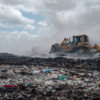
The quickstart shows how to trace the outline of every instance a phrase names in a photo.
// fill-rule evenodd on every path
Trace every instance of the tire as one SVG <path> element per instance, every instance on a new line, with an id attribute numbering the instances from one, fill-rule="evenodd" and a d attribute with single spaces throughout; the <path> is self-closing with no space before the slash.
<path id="1" fill-rule="evenodd" d="M 84 54 L 84 49 L 79 49 L 78 53 L 80 54 Z"/>
<path id="2" fill-rule="evenodd" d="M 88 53 L 88 49 L 85 47 L 79 47 L 78 50 L 78 54 L 87 54 Z"/>

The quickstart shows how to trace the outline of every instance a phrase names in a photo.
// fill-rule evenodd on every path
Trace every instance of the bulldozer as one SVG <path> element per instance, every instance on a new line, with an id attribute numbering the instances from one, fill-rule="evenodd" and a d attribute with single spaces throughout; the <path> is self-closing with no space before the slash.
<path id="1" fill-rule="evenodd" d="M 65 53 L 65 54 L 69 53 L 73 54 L 71 53 L 84 54 L 91 54 L 95 53 L 100 52 L 100 47 L 96 44 L 93 46 L 92 47 L 89 41 L 89 39 L 87 35 L 76 35 L 78 36 L 73 36 L 73 40 L 71 42 L 69 37 L 69 39 L 65 38 L 64 39 L 61 44 L 57 43 L 56 43 L 52 45 L 50 53 Z"/>

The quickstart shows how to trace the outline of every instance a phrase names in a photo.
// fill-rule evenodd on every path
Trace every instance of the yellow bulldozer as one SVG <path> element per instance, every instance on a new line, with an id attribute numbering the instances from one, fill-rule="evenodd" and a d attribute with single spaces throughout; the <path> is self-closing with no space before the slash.
<path id="1" fill-rule="evenodd" d="M 64 38 L 64 39 L 61 44 L 56 43 L 53 45 L 52 45 L 50 53 L 71 53 L 86 54 L 100 52 L 100 47 L 96 44 L 93 46 L 92 47 L 89 41 L 89 39 L 87 35 L 76 35 L 78 36 L 73 36 L 73 40 L 71 42 L 70 39 Z"/>

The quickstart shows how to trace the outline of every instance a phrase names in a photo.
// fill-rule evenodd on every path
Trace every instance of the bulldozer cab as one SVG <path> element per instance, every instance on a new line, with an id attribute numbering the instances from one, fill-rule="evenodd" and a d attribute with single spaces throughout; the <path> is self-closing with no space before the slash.
<path id="1" fill-rule="evenodd" d="M 73 36 L 73 40 L 74 48 L 76 48 L 79 43 L 88 43 L 89 41 L 88 36 L 86 35 L 81 35 L 77 36 Z"/>

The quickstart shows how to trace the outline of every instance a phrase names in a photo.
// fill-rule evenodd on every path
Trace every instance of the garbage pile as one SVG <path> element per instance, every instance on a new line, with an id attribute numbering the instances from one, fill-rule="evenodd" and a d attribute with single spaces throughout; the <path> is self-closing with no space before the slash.
<path id="1" fill-rule="evenodd" d="M 78 61 L 71 60 L 74 62 L 70 63 L 68 62 L 70 61 L 64 61 L 64 59 L 59 59 L 59 62 L 58 60 L 54 60 L 55 62 L 50 63 L 50 61 L 49 60 L 45 61 L 40 61 L 40 60 L 34 64 L 29 66 L 25 65 L 0 65 L 0 100 L 100 100 L 100 71 L 95 69 L 94 70 L 91 68 L 89 67 L 88 69 L 89 64 L 85 63 L 78 63 Z M 63 60 L 63 64 L 62 62 Z"/>
<path id="2" fill-rule="evenodd" d="M 82 65 L 85 69 L 100 70 L 100 58 L 90 59 L 82 60 L 84 59 L 70 59 L 62 57 L 54 58 L 35 58 L 22 56 L 12 55 L 13 54 L 0 53 L 0 65 L 23 65 L 32 66 L 30 65 L 38 66 L 42 66 L 47 67 L 45 66 L 52 67 L 75 67 L 79 68 L 77 67 L 81 68 L 80 67 L 82 68 Z"/>
<path id="3" fill-rule="evenodd" d="M 88 59 L 84 60 L 80 59 L 70 59 L 59 57 L 61 58 L 38 58 L 24 57 L 16 56 L 9 54 L 0 54 L 0 100 L 100 100 L 100 58 L 92 59 Z"/>

